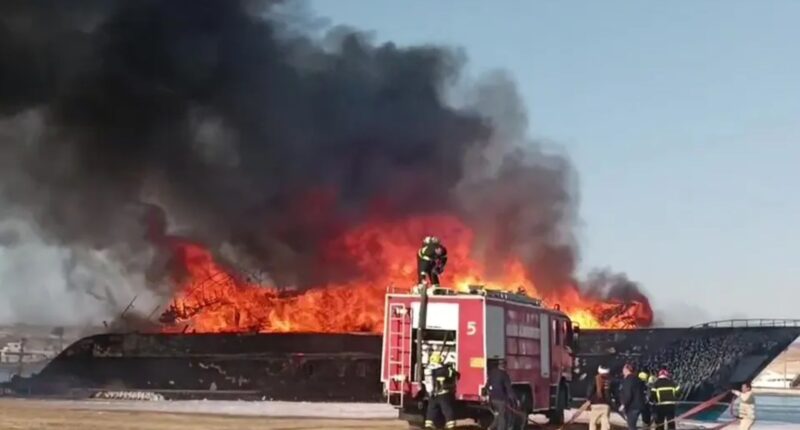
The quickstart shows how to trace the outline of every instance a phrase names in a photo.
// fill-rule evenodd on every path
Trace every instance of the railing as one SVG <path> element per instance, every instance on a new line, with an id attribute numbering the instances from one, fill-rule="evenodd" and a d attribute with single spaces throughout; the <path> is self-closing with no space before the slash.
<path id="1" fill-rule="evenodd" d="M 733 328 L 740 327 L 800 327 L 800 319 L 730 319 L 728 320 L 724 320 L 708 322 L 692 326 L 691 328 L 725 328 L 729 327 Z"/>
<path id="2" fill-rule="evenodd" d="M 413 288 L 411 287 L 400 287 L 393 283 L 390 283 L 386 288 L 386 293 L 389 294 L 407 294 L 411 293 Z"/>

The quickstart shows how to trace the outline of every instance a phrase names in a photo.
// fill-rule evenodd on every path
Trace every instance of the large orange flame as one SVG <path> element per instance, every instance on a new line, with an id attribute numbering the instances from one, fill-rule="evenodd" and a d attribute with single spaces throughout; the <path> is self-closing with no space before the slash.
<path id="1" fill-rule="evenodd" d="M 524 289 L 528 295 L 541 298 L 549 305 L 557 305 L 582 327 L 589 328 L 603 327 L 624 328 L 648 325 L 652 322 L 652 313 L 648 303 L 635 301 L 625 303 L 601 301 L 587 297 L 574 285 L 566 285 L 547 295 L 540 294 L 519 260 L 506 261 L 503 270 L 489 279 L 485 265 L 470 257 L 474 238 L 472 231 L 458 219 L 450 215 L 414 216 L 403 220 L 369 222 L 347 232 L 333 242 L 321 253 L 326 262 L 347 261 L 355 264 L 357 274 L 346 282 L 325 284 L 297 293 L 286 292 L 278 288 L 250 283 L 224 269 L 204 246 L 184 241 L 177 242 L 175 256 L 182 269 L 174 278 L 178 289 L 166 315 L 172 324 L 165 331 L 185 330 L 196 332 L 362 332 L 378 333 L 382 330 L 384 298 L 389 285 L 408 290 L 416 281 L 416 253 L 421 238 L 434 232 L 441 237 L 448 248 L 448 265 L 441 284 L 463 290 L 475 284 L 494 289 L 515 290 Z"/>

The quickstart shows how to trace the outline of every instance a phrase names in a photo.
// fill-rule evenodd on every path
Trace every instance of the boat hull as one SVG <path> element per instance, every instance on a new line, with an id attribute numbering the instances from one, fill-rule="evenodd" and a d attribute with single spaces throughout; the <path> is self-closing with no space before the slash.
<path id="1" fill-rule="evenodd" d="M 32 378 L 14 378 L 9 386 L 18 394 L 47 395 L 63 395 L 96 391 L 145 391 L 162 393 L 168 398 L 216 398 L 370 402 L 381 400 L 380 369 L 380 336 L 362 335 L 275 334 L 109 334 L 85 338 L 68 347 L 43 370 Z"/>
<path id="2" fill-rule="evenodd" d="M 96 335 L 82 339 L 71 345 L 37 374 L 29 378 L 16 377 L 6 387 L 18 394 L 53 395 L 109 390 L 158 392 L 169 398 L 225 398 L 322 401 L 381 401 L 383 396 L 380 380 L 381 337 L 376 335 L 329 334 L 131 334 Z M 581 400 L 599 364 L 609 366 L 616 374 L 626 361 L 646 368 L 668 367 L 674 371 L 677 382 L 685 388 L 683 398 L 688 401 L 702 401 L 754 377 L 800 334 L 800 328 L 717 329 L 685 329 L 583 330 L 579 338 L 571 392 L 573 398 Z M 728 360 L 716 360 L 727 352 Z"/>
<path id="3" fill-rule="evenodd" d="M 573 397 L 585 397 L 588 384 L 594 377 L 598 366 L 602 365 L 610 368 L 612 374 L 620 374 L 624 363 L 632 363 L 639 369 L 653 373 L 662 368 L 668 369 L 676 383 L 682 387 L 682 400 L 692 402 L 702 402 L 720 393 L 738 387 L 744 382 L 751 381 L 783 351 L 800 336 L 800 327 L 694 327 L 686 328 L 642 329 L 634 330 L 585 330 L 581 332 L 573 378 Z"/>

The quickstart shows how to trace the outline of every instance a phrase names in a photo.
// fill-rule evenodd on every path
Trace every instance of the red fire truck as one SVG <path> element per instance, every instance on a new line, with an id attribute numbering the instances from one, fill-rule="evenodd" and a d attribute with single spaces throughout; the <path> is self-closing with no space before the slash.
<path id="1" fill-rule="evenodd" d="M 564 410 L 571 400 L 569 389 L 573 366 L 572 348 L 575 331 L 568 316 L 558 310 L 544 307 L 540 301 L 522 294 L 488 290 L 471 286 L 469 292 L 459 293 L 445 289 L 437 289 L 431 294 L 388 293 L 386 297 L 381 376 L 386 400 L 399 409 L 400 418 L 408 421 L 412 427 L 423 421 L 426 404 L 424 393 L 424 367 L 432 353 L 441 353 L 445 363 L 451 363 L 460 374 L 456 389 L 458 419 L 471 418 L 485 429 L 493 419 L 489 409 L 482 403 L 481 396 L 487 377 L 487 369 L 503 358 L 520 403 L 521 418 L 533 413 L 545 413 L 552 423 L 562 423 Z M 420 332 L 420 318 L 425 322 Z"/>

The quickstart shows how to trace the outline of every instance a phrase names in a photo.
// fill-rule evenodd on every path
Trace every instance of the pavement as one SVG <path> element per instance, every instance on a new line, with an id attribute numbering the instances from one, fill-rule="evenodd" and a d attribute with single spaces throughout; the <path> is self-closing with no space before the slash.
<path id="1" fill-rule="evenodd" d="M 407 423 L 397 420 L 397 411 L 387 404 L 277 402 L 273 401 L 256 402 L 236 401 L 138 401 L 116 400 L 53 400 L 6 398 L 0 400 L 0 428 L 11 430 L 31 429 L 44 430 L 210 430 L 214 429 L 259 430 L 299 430 L 303 429 L 326 430 L 366 429 L 379 430 L 404 430 L 408 428 Z M 475 428 L 467 422 L 459 423 L 459 429 Z M 586 424 L 569 427 L 585 429 Z"/>

